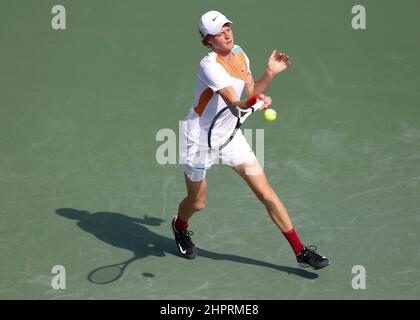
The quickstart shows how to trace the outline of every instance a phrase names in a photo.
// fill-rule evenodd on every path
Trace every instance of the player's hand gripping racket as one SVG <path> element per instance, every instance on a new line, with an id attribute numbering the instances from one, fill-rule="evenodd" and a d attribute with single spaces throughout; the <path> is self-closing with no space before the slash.
<path id="1" fill-rule="evenodd" d="M 263 106 L 264 102 L 260 100 L 250 107 L 246 109 L 242 109 L 236 106 L 227 106 L 222 109 L 217 113 L 212 122 L 209 129 L 208 136 L 208 145 L 210 149 L 216 150 L 220 150 L 224 148 L 234 137 L 237 132 L 241 126 L 250 115 L 254 112 L 258 110 Z"/>

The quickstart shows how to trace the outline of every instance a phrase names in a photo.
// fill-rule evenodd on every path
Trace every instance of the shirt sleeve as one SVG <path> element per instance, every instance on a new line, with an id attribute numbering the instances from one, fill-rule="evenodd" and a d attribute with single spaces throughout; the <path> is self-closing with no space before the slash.
<path id="1" fill-rule="evenodd" d="M 252 74 L 250 66 L 250 61 L 248 57 L 245 53 L 246 52 L 243 52 L 246 60 L 248 70 L 249 74 Z"/>
<path id="2" fill-rule="evenodd" d="M 230 85 L 229 83 L 227 74 L 223 67 L 217 63 L 214 63 L 206 61 L 201 61 L 199 71 L 200 80 L 204 82 L 207 87 L 211 88 L 213 92 L 220 90 Z"/>

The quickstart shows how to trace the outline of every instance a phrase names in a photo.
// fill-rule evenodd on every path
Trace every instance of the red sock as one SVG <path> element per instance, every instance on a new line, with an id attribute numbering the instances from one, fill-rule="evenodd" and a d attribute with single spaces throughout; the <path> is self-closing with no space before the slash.
<path id="1" fill-rule="evenodd" d="M 187 230 L 189 225 L 188 226 L 188 222 L 186 222 L 182 221 L 178 216 L 175 222 L 175 228 L 179 231 L 185 231 Z"/>
<path id="2" fill-rule="evenodd" d="M 299 253 L 304 246 L 300 240 L 294 228 L 293 227 L 290 231 L 284 232 L 283 233 L 283 234 L 286 238 L 292 247 L 293 250 L 296 256 Z"/>

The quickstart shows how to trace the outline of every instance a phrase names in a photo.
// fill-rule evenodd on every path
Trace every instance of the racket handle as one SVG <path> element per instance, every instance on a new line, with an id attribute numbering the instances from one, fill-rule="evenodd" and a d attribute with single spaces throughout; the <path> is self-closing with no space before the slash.
<path id="1" fill-rule="evenodd" d="M 252 106 L 251 105 L 252 111 L 253 112 L 254 112 L 258 110 L 263 106 L 264 102 L 261 100 L 257 102 Z"/>

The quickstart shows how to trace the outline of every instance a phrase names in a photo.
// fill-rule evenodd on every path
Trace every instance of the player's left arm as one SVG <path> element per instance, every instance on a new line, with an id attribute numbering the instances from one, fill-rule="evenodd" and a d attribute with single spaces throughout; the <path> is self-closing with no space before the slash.
<path id="1" fill-rule="evenodd" d="M 257 92 L 264 93 L 268 88 L 276 75 L 285 70 L 292 65 L 288 55 L 284 53 L 280 53 L 276 55 L 276 50 L 273 50 L 269 58 L 267 66 L 263 74 L 259 80 L 255 81 L 254 80 L 251 73 L 249 73 L 245 82 L 245 87 L 247 95 L 250 96 Z"/>

